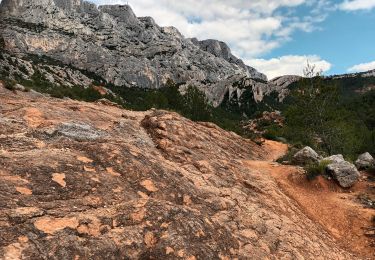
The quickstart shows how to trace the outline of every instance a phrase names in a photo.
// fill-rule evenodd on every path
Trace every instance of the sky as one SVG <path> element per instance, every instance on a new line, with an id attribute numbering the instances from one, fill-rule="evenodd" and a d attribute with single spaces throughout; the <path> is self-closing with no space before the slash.
<path id="1" fill-rule="evenodd" d="M 271 79 L 278 76 L 290 74 L 301 75 L 307 62 L 315 65 L 317 69 L 327 75 L 366 71 L 375 68 L 375 0 L 182 0 L 92 0 L 98 4 L 130 4 L 137 16 L 152 16 L 160 26 L 173 26 L 180 30 L 185 37 L 196 37 L 200 40 L 209 39 L 217 39 L 225 42 L 231 47 L 233 54 L 244 60 L 247 65 L 251 66 L 264 73 Z"/>

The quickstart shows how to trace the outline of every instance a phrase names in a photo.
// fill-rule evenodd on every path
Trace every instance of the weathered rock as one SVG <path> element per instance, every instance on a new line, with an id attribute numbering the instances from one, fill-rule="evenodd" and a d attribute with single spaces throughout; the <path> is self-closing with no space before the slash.
<path id="1" fill-rule="evenodd" d="M 164 86 L 169 78 L 183 86 L 194 85 L 204 91 L 212 103 L 216 106 L 220 104 L 231 86 L 236 83 L 238 78 L 248 78 L 257 81 L 265 81 L 267 77 L 248 66 L 241 60 L 232 55 L 230 50 L 226 44 L 213 40 L 209 40 L 201 42 L 185 38 L 174 28 L 170 27 L 160 28 L 151 17 L 137 18 L 129 5 L 107 5 L 97 7 L 84 1 L 62 0 L 3 0 L 0 6 L 2 18 L 0 22 L 0 34 L 4 43 L 5 50 L 27 61 L 30 55 L 34 55 L 38 57 L 48 57 L 45 65 L 50 67 L 45 71 L 50 81 L 62 82 L 65 77 L 70 84 L 81 85 L 87 84 L 87 80 L 81 72 L 88 72 L 99 76 L 107 81 L 119 86 L 135 86 L 143 88 L 159 88 Z M 64 65 L 69 65 L 71 75 L 64 75 Z M 0 70 L 8 66 L 5 60 L 0 66 Z M 47 64 L 56 61 L 61 64 Z M 79 84 L 79 78 L 85 81 Z M 81 70 L 74 73 L 75 68 Z"/>
<path id="2" fill-rule="evenodd" d="M 102 130 L 96 129 L 92 126 L 88 124 L 80 122 L 67 122 L 61 124 L 57 126 L 56 130 L 54 130 L 52 135 L 55 136 L 64 136 L 70 138 L 72 138 L 79 141 L 85 141 L 89 140 L 93 141 L 103 137 L 106 135 Z"/>
<path id="3" fill-rule="evenodd" d="M 230 49 L 228 45 L 225 43 L 217 40 L 211 39 L 200 41 L 199 41 L 195 38 L 191 39 L 191 41 L 198 46 L 203 50 L 208 52 L 212 54 L 216 57 L 222 58 L 227 61 L 233 64 L 235 64 L 239 66 L 248 72 L 246 77 L 260 79 L 267 82 L 267 78 L 264 74 L 260 73 L 253 68 L 246 65 L 245 64 L 242 60 L 236 57 L 232 54 Z"/>
<path id="4" fill-rule="evenodd" d="M 375 166 L 375 160 L 371 155 L 370 153 L 366 152 L 366 153 L 359 155 L 358 159 L 355 162 L 356 167 L 359 169 L 364 169 L 369 168 L 373 166 Z"/>
<path id="5" fill-rule="evenodd" d="M 357 259 L 354 255 L 342 249 L 321 226 L 308 218 L 290 198 L 286 196 L 268 173 L 253 169 L 246 162 L 250 160 L 263 160 L 269 156 L 263 148 L 233 133 L 227 132 L 210 123 L 195 123 L 175 113 L 160 111 L 135 112 L 123 110 L 113 106 L 36 96 L 28 92 L 12 92 L 0 86 L 0 238 L 0 259 L 220 259 L 320 259 Z"/>
<path id="6" fill-rule="evenodd" d="M 327 157 L 324 158 L 320 161 L 330 161 L 332 163 L 339 163 L 345 161 L 344 157 L 342 156 L 344 155 L 339 154 L 338 155 L 334 155 Z"/>
<path id="7" fill-rule="evenodd" d="M 21 57 L 13 55 L 5 52 L 0 55 L 0 76 L 4 77 L 6 74 L 6 78 L 13 79 L 18 79 L 20 78 L 28 80 L 32 79 L 36 72 L 40 74 L 38 75 L 43 75 L 44 79 L 56 86 L 64 86 L 69 87 L 76 86 L 87 87 L 91 85 L 94 81 L 94 79 L 91 79 L 80 71 L 76 69 L 70 67 L 66 65 L 49 65 L 44 63 L 43 59 L 34 61 L 28 59 L 28 57 Z"/>
<path id="8" fill-rule="evenodd" d="M 293 163 L 300 165 L 305 165 L 318 162 L 320 158 L 319 156 L 311 147 L 307 146 L 306 146 L 295 154 L 292 159 Z"/>
<path id="9" fill-rule="evenodd" d="M 358 180 L 360 176 L 360 175 L 356 168 L 352 163 L 348 162 L 344 159 L 343 155 L 339 154 L 337 155 L 333 155 L 322 159 L 319 161 L 327 161 L 331 162 L 327 165 L 327 171 L 332 174 L 333 177 L 338 181 L 339 185 L 345 188 L 348 188 L 354 185 Z"/>
<path id="10" fill-rule="evenodd" d="M 352 163 L 345 161 L 338 161 L 328 165 L 327 168 L 328 172 L 332 174 L 334 178 L 338 181 L 339 185 L 344 188 L 348 188 L 352 186 L 359 180 L 360 174 L 356 168 Z"/>

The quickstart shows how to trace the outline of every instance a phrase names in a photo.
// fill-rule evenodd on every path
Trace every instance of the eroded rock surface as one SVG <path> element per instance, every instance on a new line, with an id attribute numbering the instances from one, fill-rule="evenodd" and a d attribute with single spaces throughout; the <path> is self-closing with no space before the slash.
<path id="1" fill-rule="evenodd" d="M 174 113 L 162 111 L 137 112 L 127 111 L 109 105 L 54 99 L 33 93 L 13 92 L 0 87 L 0 259 L 7 259 L 245 259 L 356 259 L 353 255 L 341 249 L 323 229 L 308 218 L 289 197 L 284 194 L 270 175 L 249 166 L 247 160 L 263 160 L 270 157 L 267 151 L 251 142 L 208 123 L 194 123 Z"/>
<path id="2" fill-rule="evenodd" d="M 3 0 L 0 6 L 0 12 L 2 17 L 0 21 L 0 47 L 17 57 L 0 59 L 0 73 L 3 69 L 12 76 L 16 73 L 28 77 L 32 76 L 35 70 L 39 71 L 47 77 L 50 82 L 60 84 L 65 81 L 72 85 L 84 85 L 93 80 L 92 74 L 99 76 L 107 81 L 119 86 L 147 88 L 159 88 L 164 86 L 169 79 L 181 85 L 195 85 L 205 92 L 210 101 L 216 106 L 220 104 L 228 90 L 240 78 L 245 78 L 264 81 L 268 79 L 265 75 L 248 66 L 241 60 L 232 55 L 228 46 L 224 43 L 214 40 L 200 41 L 185 38 L 175 27 L 159 27 L 151 17 L 136 17 L 129 5 L 111 5 L 97 6 L 88 2 L 79 0 L 27 0 L 23 1 L 13 0 Z M 14 68 L 14 62 L 8 62 L 12 59 L 16 59 L 20 63 L 24 63 L 25 68 L 20 71 Z M 31 63 L 37 56 L 39 60 L 42 56 L 46 64 L 42 65 Z"/>

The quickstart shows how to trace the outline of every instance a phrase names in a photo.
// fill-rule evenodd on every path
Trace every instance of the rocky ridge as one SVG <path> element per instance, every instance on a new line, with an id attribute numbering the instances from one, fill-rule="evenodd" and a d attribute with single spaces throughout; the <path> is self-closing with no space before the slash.
<path id="1" fill-rule="evenodd" d="M 11 259 L 137 259 L 142 258 L 185 259 L 263 259 L 297 258 L 314 259 L 357 259 L 354 255 L 342 249 L 321 226 L 310 220 L 290 198 L 285 195 L 270 175 L 249 167 L 247 161 L 264 162 L 276 158 L 270 151 L 232 133 L 225 131 L 210 123 L 194 123 L 174 113 L 154 110 L 143 112 L 126 111 L 110 105 L 55 99 L 32 92 L 11 91 L 2 87 L 0 82 L 0 175 L 2 180 L 0 184 L 0 258 Z"/>
<path id="2" fill-rule="evenodd" d="M 199 41 L 195 39 L 187 39 L 174 27 L 159 27 L 151 17 L 137 17 L 129 6 L 111 5 L 97 6 L 88 2 L 78 0 L 45 0 L 41 1 L 31 0 L 22 1 L 14 0 L 4 0 L 1 4 L 2 19 L 0 32 L 3 48 L 22 63 L 28 62 L 30 55 L 47 58 L 59 61 L 60 70 L 55 66 L 56 73 L 50 72 L 50 78 L 59 81 L 55 75 L 65 70 L 64 66 L 69 66 L 78 70 L 74 78 L 68 82 L 79 81 L 82 77 L 80 71 L 86 71 L 99 76 L 109 82 L 119 86 L 131 86 L 145 88 L 159 88 L 164 86 L 169 78 L 182 86 L 192 84 L 203 90 L 214 105 L 220 104 L 231 86 L 240 79 L 247 78 L 255 82 L 266 82 L 266 76 L 258 72 L 233 55 L 225 43 L 214 40 Z M 9 65 L 2 62 L 0 70 L 10 70 Z M 32 71 L 23 71 L 22 75 L 29 78 Z M 86 79 L 81 85 L 87 84 Z M 39 62 L 33 65 L 40 66 Z"/>
<path id="3" fill-rule="evenodd" d="M 290 85 L 299 80 L 298 76 L 283 76 L 267 81 L 265 75 L 248 66 L 232 54 L 226 43 L 215 40 L 186 39 L 175 27 L 159 27 L 151 17 L 137 17 L 129 6 L 112 5 L 99 7 L 89 2 L 78 0 L 3 0 L 0 7 L 1 16 L 0 23 L 0 76 L 7 78 L 15 78 L 30 79 L 37 72 L 44 76 L 48 81 L 56 85 L 79 86 L 86 87 L 90 84 L 108 82 L 121 86 L 148 88 L 161 88 L 170 79 L 180 85 L 182 92 L 190 83 L 203 90 L 214 106 L 220 105 L 227 98 L 237 101 L 239 105 L 249 102 L 262 102 L 264 98 L 275 93 L 279 102 L 283 101 L 290 91 Z M 333 80 L 354 77 L 374 77 L 374 70 L 369 72 L 326 77 Z M 370 91 L 374 86 L 368 86 Z"/>

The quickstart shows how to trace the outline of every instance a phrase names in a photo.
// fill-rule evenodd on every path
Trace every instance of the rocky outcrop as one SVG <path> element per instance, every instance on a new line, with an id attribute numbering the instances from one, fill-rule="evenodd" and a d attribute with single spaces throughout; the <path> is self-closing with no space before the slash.
<path id="1" fill-rule="evenodd" d="M 19 58 L 26 59 L 28 55 L 46 56 L 60 62 L 65 65 L 95 74 L 116 85 L 123 86 L 134 86 L 144 88 L 161 88 L 170 79 L 182 86 L 192 84 L 204 91 L 215 106 L 219 105 L 230 87 L 240 78 L 248 78 L 264 81 L 266 77 L 252 68 L 245 65 L 243 61 L 232 55 L 226 43 L 210 40 L 200 42 L 194 39 L 186 39 L 174 27 L 159 27 L 151 17 L 137 18 L 130 6 L 111 5 L 99 6 L 78 0 L 45 0 L 41 1 L 31 0 L 4 0 L 1 4 L 2 19 L 0 31 L 5 50 L 14 54 Z M 0 66 L 1 70 L 5 65 Z"/>
<path id="2" fill-rule="evenodd" d="M 294 164 L 301 165 L 306 165 L 318 162 L 320 158 L 320 157 L 311 147 L 307 146 L 306 146 L 295 154 L 292 159 L 292 161 Z"/>
<path id="3" fill-rule="evenodd" d="M 260 117 L 256 118 L 248 121 L 248 122 L 242 127 L 248 131 L 257 135 L 262 135 L 266 133 L 266 129 L 262 126 L 272 124 L 281 127 L 284 125 L 284 119 L 281 115 L 281 111 L 274 111 L 272 112 L 264 111 Z"/>
<path id="4" fill-rule="evenodd" d="M 287 97 L 290 92 L 290 87 L 293 83 L 297 82 L 302 79 L 302 77 L 293 75 L 284 75 L 286 76 L 281 76 L 273 79 L 268 82 L 268 88 L 265 92 L 265 95 L 268 95 L 272 93 L 272 92 L 276 92 L 278 95 L 278 101 L 281 102 Z"/>
<path id="5" fill-rule="evenodd" d="M 245 259 L 294 259 L 357 259 L 343 249 L 325 231 L 298 208 L 297 204 L 283 193 L 271 175 L 259 169 L 255 170 L 247 164 L 247 160 L 265 160 L 269 155 L 262 147 L 209 123 L 195 123 L 174 113 L 156 110 L 143 112 L 128 111 L 106 104 L 80 102 L 67 99 L 55 99 L 29 92 L 8 91 L 0 85 L 0 219 L 0 259 Z"/>
<path id="6" fill-rule="evenodd" d="M 0 78 L 22 80 L 31 80 L 42 76 L 45 81 L 57 86 L 63 86 L 70 87 L 74 86 L 87 87 L 95 83 L 96 79 L 90 75 L 67 65 L 59 64 L 49 64 L 47 60 L 35 57 L 27 57 L 21 58 L 14 55 L 10 55 L 9 53 L 0 53 Z"/>
<path id="7" fill-rule="evenodd" d="M 264 81 L 256 80 L 248 78 L 240 78 L 230 87 L 229 88 L 229 100 L 234 100 L 240 106 L 250 101 L 248 97 L 251 97 L 255 103 L 261 103 L 267 96 L 274 95 L 276 96 L 274 102 L 276 103 L 283 102 L 290 92 L 290 86 L 302 78 L 299 76 L 282 76 L 269 81 Z"/>
<path id="8" fill-rule="evenodd" d="M 356 167 L 359 169 L 366 169 L 375 166 L 375 160 L 371 155 L 370 153 L 366 152 L 366 153 L 359 155 L 358 159 L 355 162 Z"/>
<path id="9" fill-rule="evenodd" d="M 248 71 L 247 77 L 258 79 L 260 79 L 264 81 L 267 81 L 267 76 L 257 71 L 253 68 L 246 65 L 245 64 L 242 60 L 236 57 L 232 54 L 230 49 L 228 45 L 225 43 L 217 40 L 211 39 L 200 41 L 199 42 L 197 38 L 192 38 L 191 41 L 198 46 L 203 50 L 212 54 L 216 57 L 222 58 L 231 63 L 239 66 L 244 69 Z"/>

